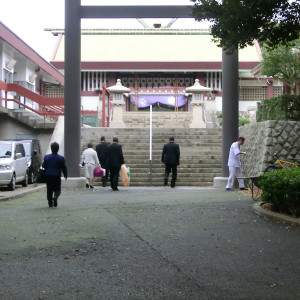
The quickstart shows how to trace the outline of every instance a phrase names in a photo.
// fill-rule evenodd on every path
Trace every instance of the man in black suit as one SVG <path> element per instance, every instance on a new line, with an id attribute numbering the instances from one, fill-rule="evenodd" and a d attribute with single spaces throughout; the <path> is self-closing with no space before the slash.
<path id="1" fill-rule="evenodd" d="M 107 143 L 106 140 L 105 136 L 102 136 L 100 140 L 100 144 L 97 145 L 96 148 L 97 155 L 102 168 L 106 169 L 106 175 L 102 177 L 102 186 L 105 187 L 107 183 L 108 175 L 109 171 L 107 168 L 107 155 L 108 147 L 110 143 Z"/>
<path id="2" fill-rule="evenodd" d="M 110 177 L 111 187 L 113 191 L 118 191 L 118 180 L 120 169 L 122 164 L 124 164 L 124 159 L 122 151 L 122 146 L 118 143 L 118 139 L 119 138 L 115 137 L 113 139 L 113 143 L 108 146 L 107 151 L 107 167 L 109 168 L 110 172 Z"/>
<path id="3" fill-rule="evenodd" d="M 174 142 L 174 138 L 172 135 L 169 139 L 169 143 L 164 145 L 161 161 L 165 166 L 165 178 L 164 183 L 165 187 L 168 183 L 168 181 L 169 175 L 172 169 L 172 173 L 171 188 L 174 188 L 175 186 L 176 181 L 177 177 L 177 166 L 179 165 L 180 153 L 179 145 Z"/>

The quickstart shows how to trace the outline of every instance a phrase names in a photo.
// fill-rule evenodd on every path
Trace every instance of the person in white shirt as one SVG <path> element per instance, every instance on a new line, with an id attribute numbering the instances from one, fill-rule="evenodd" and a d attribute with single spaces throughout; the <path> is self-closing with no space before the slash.
<path id="1" fill-rule="evenodd" d="M 89 142 L 88 147 L 84 152 L 83 151 L 81 163 L 80 165 L 85 167 L 86 187 L 89 188 L 93 188 L 94 171 L 96 167 L 100 166 L 99 160 L 97 154 L 97 153 L 93 148 L 93 144 Z"/>
<path id="2" fill-rule="evenodd" d="M 245 138 L 243 137 L 239 137 L 237 141 L 233 143 L 232 144 L 230 148 L 228 162 L 229 171 L 229 175 L 228 182 L 226 186 L 226 190 L 228 191 L 232 190 L 234 182 L 235 177 L 239 178 L 238 179 L 239 185 L 240 190 L 247 190 L 244 185 L 244 183 L 243 179 L 241 179 L 242 175 L 240 157 L 241 154 L 246 154 L 246 152 L 241 152 L 240 150 L 240 146 L 244 144 Z"/>

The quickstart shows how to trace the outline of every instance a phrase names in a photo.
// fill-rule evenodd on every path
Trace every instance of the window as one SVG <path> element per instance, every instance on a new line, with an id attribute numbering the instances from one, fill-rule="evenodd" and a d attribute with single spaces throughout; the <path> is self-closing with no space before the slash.
<path id="1" fill-rule="evenodd" d="M 15 148 L 15 154 L 20 153 L 22 154 L 22 157 L 25 157 L 25 153 L 24 148 L 22 144 L 17 144 Z"/>
<path id="2" fill-rule="evenodd" d="M 0 143 L 0 158 L 4 158 L 11 157 L 12 145 L 7 143 Z"/>
<path id="3" fill-rule="evenodd" d="M 31 156 L 31 143 L 27 142 L 29 143 L 25 143 L 23 144 L 25 149 L 26 156 Z"/>
<path id="4" fill-rule="evenodd" d="M 222 73 L 220 72 L 208 72 L 206 73 L 205 86 L 212 89 L 213 90 L 221 91 L 222 89 Z"/>
<path id="5" fill-rule="evenodd" d="M 64 88 L 62 87 L 51 85 L 47 85 L 45 91 L 45 97 L 54 98 L 63 98 L 64 96 Z"/>
<path id="6" fill-rule="evenodd" d="M 267 87 L 259 86 L 242 86 L 240 87 L 239 96 L 239 100 L 242 101 L 259 101 L 263 100 L 267 98 Z"/>
<path id="7" fill-rule="evenodd" d="M 4 73 L 4 82 L 9 83 L 13 83 L 13 73 L 5 69 L 3 69 Z"/>

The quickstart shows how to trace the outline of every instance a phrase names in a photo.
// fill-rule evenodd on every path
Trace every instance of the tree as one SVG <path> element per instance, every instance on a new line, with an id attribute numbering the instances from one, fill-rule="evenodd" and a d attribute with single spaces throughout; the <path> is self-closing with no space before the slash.
<path id="1" fill-rule="evenodd" d="M 248 45 L 253 45 L 253 40 L 256 39 L 270 48 L 274 48 L 278 45 L 283 45 L 300 37 L 300 0 L 255 0 L 190 0 L 195 3 L 191 13 L 197 21 L 207 20 L 212 22 L 211 31 L 215 41 L 220 46 L 230 51 L 234 47 L 244 48 Z"/>
<path id="2" fill-rule="evenodd" d="M 261 63 L 261 74 L 264 75 L 278 79 L 284 82 L 290 87 L 293 94 L 297 93 L 296 92 L 296 87 L 300 80 L 300 38 L 294 42 L 289 44 L 286 46 L 279 46 L 274 49 L 263 49 L 263 60 Z"/>

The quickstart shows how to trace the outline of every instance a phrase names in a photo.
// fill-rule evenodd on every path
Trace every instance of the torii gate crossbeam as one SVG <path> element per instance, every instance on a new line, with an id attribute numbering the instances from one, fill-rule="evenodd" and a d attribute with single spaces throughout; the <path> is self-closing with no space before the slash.
<path id="1" fill-rule="evenodd" d="M 64 141 L 65 156 L 68 167 L 69 177 L 80 177 L 80 169 L 78 165 L 80 159 L 81 121 L 81 92 L 80 88 L 81 72 L 81 18 L 173 18 L 192 18 L 191 13 L 192 6 L 108 6 L 81 6 L 81 0 L 65 0 L 65 118 Z M 223 158 L 224 154 L 224 137 L 223 139 Z M 228 101 L 227 106 L 234 105 Z M 227 171 L 224 172 L 224 164 L 223 166 L 223 176 Z M 229 131 L 229 136 L 233 135 Z M 225 149 L 227 155 L 229 151 Z M 223 94 L 225 87 L 223 85 Z"/>

